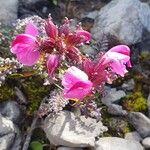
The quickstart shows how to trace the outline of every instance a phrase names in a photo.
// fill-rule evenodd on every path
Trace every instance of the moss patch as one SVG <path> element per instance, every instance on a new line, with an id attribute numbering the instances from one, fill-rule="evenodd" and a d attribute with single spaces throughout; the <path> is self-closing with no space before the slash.
<path id="1" fill-rule="evenodd" d="M 145 99 L 140 91 L 135 91 L 137 92 L 134 92 L 128 95 L 122 99 L 122 105 L 126 110 L 130 111 L 134 111 L 138 112 L 145 111 L 147 108 L 147 104 L 146 99 Z"/>
<path id="2" fill-rule="evenodd" d="M 8 100 L 14 97 L 14 93 L 13 89 L 8 86 L 4 84 L 4 86 L 3 84 L 0 88 L 0 101 L 3 101 Z"/>
<path id="3" fill-rule="evenodd" d="M 26 80 L 25 81 L 24 83 L 23 81 L 23 85 L 24 91 L 26 95 L 28 100 L 27 113 L 30 114 L 31 114 L 38 109 L 39 106 L 42 99 L 49 94 L 50 91 L 48 86 L 43 86 L 43 80 L 38 76 L 33 76 L 35 77 L 30 77 Z"/>

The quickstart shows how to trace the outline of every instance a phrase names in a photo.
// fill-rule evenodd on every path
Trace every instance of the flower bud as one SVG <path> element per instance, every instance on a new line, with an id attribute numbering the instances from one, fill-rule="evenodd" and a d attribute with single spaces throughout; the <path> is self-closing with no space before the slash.
<path id="1" fill-rule="evenodd" d="M 56 68 L 58 67 L 59 61 L 59 55 L 55 54 L 50 54 L 47 59 L 46 65 L 47 65 L 48 72 L 49 76 L 51 76 L 52 77 Z"/>

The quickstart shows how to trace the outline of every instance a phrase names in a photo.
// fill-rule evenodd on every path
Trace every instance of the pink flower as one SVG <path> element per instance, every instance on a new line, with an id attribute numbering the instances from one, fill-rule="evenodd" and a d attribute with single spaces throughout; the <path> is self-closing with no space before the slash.
<path id="1" fill-rule="evenodd" d="M 103 65 L 109 64 L 113 72 L 123 77 L 126 72 L 129 72 L 126 69 L 126 64 L 129 67 L 131 67 L 130 56 L 130 48 L 128 46 L 124 45 L 120 45 L 116 46 L 112 48 L 107 52 L 105 53 L 101 59 L 103 61 L 101 61 Z"/>
<path id="2" fill-rule="evenodd" d="M 64 97 L 66 98 L 77 99 L 81 99 L 88 95 L 91 91 L 93 83 L 92 85 L 92 83 L 88 78 L 87 74 L 74 66 L 73 66 L 69 68 L 64 75 L 62 79 L 62 84 L 64 87 L 63 94 L 64 92 Z"/>
<path id="3" fill-rule="evenodd" d="M 126 64 L 129 67 L 131 67 L 130 58 L 130 50 L 128 46 L 124 45 L 119 45 L 114 47 L 104 54 L 101 54 L 96 61 L 93 62 L 93 61 L 88 58 L 87 58 L 83 61 L 82 65 L 84 72 L 88 75 L 89 79 L 93 84 L 93 87 L 98 87 L 106 82 L 107 82 L 111 83 L 115 78 L 115 74 L 117 74 L 123 76 L 127 72 L 126 68 Z"/>
<path id="4" fill-rule="evenodd" d="M 50 54 L 48 57 L 47 62 L 46 62 L 49 76 L 51 76 L 52 77 L 55 70 L 58 66 L 59 62 L 59 56 L 55 54 Z"/>
<path id="5" fill-rule="evenodd" d="M 31 23 L 30 23 L 26 26 L 25 33 L 21 34 L 18 34 L 12 42 L 11 47 L 11 52 L 15 54 L 16 54 L 17 58 L 22 64 L 30 66 L 36 63 L 39 58 L 40 54 L 40 52 L 38 50 L 38 46 L 37 42 L 36 37 L 38 33 L 37 27 L 35 26 Z"/>

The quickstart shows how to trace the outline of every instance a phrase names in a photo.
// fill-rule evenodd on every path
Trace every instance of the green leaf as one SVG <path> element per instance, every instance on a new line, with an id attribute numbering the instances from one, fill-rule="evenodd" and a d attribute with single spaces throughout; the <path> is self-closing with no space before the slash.
<path id="1" fill-rule="evenodd" d="M 32 141 L 30 144 L 30 149 L 33 150 L 43 150 L 43 145 L 38 141 Z"/>
<path id="2" fill-rule="evenodd" d="M 23 74 L 15 73 L 8 75 L 9 78 L 18 78 L 23 77 Z"/>

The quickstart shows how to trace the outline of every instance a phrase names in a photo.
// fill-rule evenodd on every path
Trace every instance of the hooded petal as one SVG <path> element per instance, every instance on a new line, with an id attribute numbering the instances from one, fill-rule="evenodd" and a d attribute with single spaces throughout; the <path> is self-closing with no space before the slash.
<path id="1" fill-rule="evenodd" d="M 77 30 L 76 33 L 77 37 L 80 38 L 80 42 L 83 43 L 89 41 L 91 38 L 91 34 L 89 32 L 82 29 L 83 30 Z"/>
<path id="2" fill-rule="evenodd" d="M 116 46 L 110 49 L 109 51 L 113 52 L 117 52 L 125 55 L 130 57 L 130 48 L 128 46 L 124 45 L 119 45 L 117 46 Z M 127 62 L 127 66 L 129 67 L 132 67 L 130 60 Z"/>
<path id="3" fill-rule="evenodd" d="M 90 40 L 91 36 L 92 35 L 88 32 L 82 29 L 83 30 L 78 30 L 74 32 L 70 32 L 68 35 L 66 41 L 67 39 L 67 44 L 71 45 L 75 45 L 79 44 L 84 43 Z"/>
<path id="4" fill-rule="evenodd" d="M 123 76 L 125 76 L 123 75 L 127 72 L 126 67 L 125 65 L 129 65 L 127 66 L 131 67 L 130 58 L 129 53 L 130 55 L 130 50 L 127 46 L 123 45 L 118 45 L 120 46 L 116 46 L 111 49 L 103 55 L 101 59 L 102 59 L 102 64 L 108 66 L 110 66 L 115 73 L 120 75 Z"/>
<path id="5" fill-rule="evenodd" d="M 117 52 L 122 54 L 130 56 L 130 48 L 128 46 L 124 45 L 118 45 L 114 47 L 109 50 L 109 51 L 113 52 Z"/>

